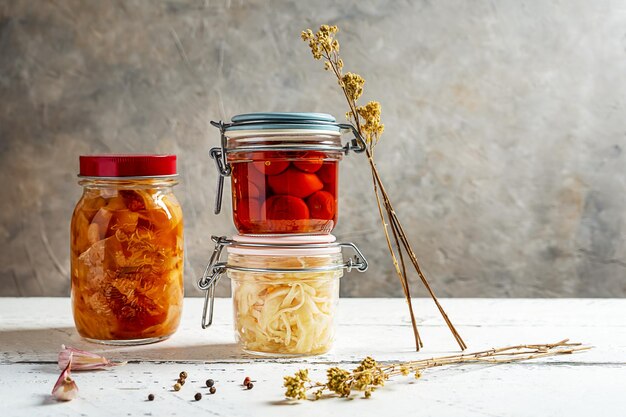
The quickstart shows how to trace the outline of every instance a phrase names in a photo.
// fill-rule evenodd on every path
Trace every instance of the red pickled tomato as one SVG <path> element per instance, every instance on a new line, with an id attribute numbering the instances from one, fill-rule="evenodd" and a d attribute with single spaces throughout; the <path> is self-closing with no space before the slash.
<path id="1" fill-rule="evenodd" d="M 255 222 L 261 220 L 261 206 L 258 200 L 252 199 L 241 199 L 238 204 L 236 210 L 236 215 L 235 213 L 236 220 L 244 226 L 249 227 Z"/>
<path id="2" fill-rule="evenodd" d="M 323 184 L 317 176 L 317 175 L 301 171 L 294 168 L 290 168 L 278 175 L 268 177 L 269 186 L 275 194 L 284 194 L 302 198 L 304 198 L 323 188 Z"/>
<path id="3" fill-rule="evenodd" d="M 244 197 L 256 198 L 260 197 L 260 192 L 257 186 L 252 182 L 248 182 L 246 187 L 244 187 L 245 191 Z"/>
<path id="4" fill-rule="evenodd" d="M 329 183 L 324 183 L 324 186 L 323 191 L 327 191 L 328 192 L 334 196 L 337 196 L 337 188 L 336 186 L 337 184 L 333 182 Z"/>
<path id="5" fill-rule="evenodd" d="M 301 170 L 306 172 L 313 173 L 317 172 L 321 168 L 323 164 L 324 154 L 320 152 L 308 152 L 302 157 L 304 160 L 294 162 L 294 165 Z"/>
<path id="6" fill-rule="evenodd" d="M 318 176 L 324 184 L 332 184 L 336 182 L 337 172 L 337 163 L 328 162 L 323 164 L 320 168 L 317 173 Z"/>
<path id="7" fill-rule="evenodd" d="M 330 193 L 334 196 L 338 195 L 337 194 L 338 178 L 337 176 L 338 172 L 338 166 L 336 162 L 329 162 L 327 160 L 316 174 L 322 181 L 324 185 L 323 191 L 326 191 Z"/>
<path id="8" fill-rule="evenodd" d="M 258 198 L 265 189 L 265 176 L 258 171 L 257 169 L 253 168 L 252 164 L 247 164 L 247 176 L 242 178 L 241 176 L 237 179 L 242 182 L 242 188 L 244 192 L 243 198 L 244 197 Z"/>
<path id="9" fill-rule="evenodd" d="M 277 158 L 269 158 L 264 154 L 265 158 L 261 160 L 256 160 L 252 162 L 253 166 L 261 173 L 269 176 L 276 175 L 284 171 L 290 165 L 289 161 L 281 160 Z"/>
<path id="10" fill-rule="evenodd" d="M 264 204 L 262 210 L 266 215 L 268 219 L 275 220 L 294 220 L 309 219 L 309 209 L 305 202 L 300 198 L 288 195 L 276 195 L 267 199 Z"/>
<path id="11" fill-rule="evenodd" d="M 251 163 L 235 163 L 233 167 L 232 175 L 233 179 L 233 190 L 235 198 L 259 198 L 265 191 L 265 176 L 253 167 Z"/>
<path id="12" fill-rule="evenodd" d="M 306 202 L 310 212 L 310 218 L 315 219 L 329 220 L 334 219 L 336 202 L 334 197 L 331 193 L 324 191 L 317 191 L 307 198 Z"/>
<path id="13" fill-rule="evenodd" d="M 254 161 L 252 164 L 248 163 L 246 164 L 247 172 L 246 171 L 247 177 L 247 181 L 252 184 L 256 185 L 259 190 L 265 187 L 265 176 L 258 169 L 254 167 Z"/>

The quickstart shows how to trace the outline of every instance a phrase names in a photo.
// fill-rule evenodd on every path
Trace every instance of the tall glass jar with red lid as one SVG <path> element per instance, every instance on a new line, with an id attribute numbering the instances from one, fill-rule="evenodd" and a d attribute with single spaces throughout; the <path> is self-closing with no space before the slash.
<path id="1" fill-rule="evenodd" d="M 91 155 L 80 157 L 80 183 L 83 187 L 83 193 L 75 208 L 71 223 L 71 290 L 74 321 L 79 334 L 90 341 L 108 344 L 139 344 L 150 343 L 165 339 L 176 331 L 181 317 L 183 298 L 183 217 L 181 208 L 172 190 L 177 183 L 176 155 Z"/>
<path id="2" fill-rule="evenodd" d="M 216 214 L 220 211 L 224 177 L 231 176 L 232 203 L 234 223 L 240 234 L 256 235 L 279 234 L 328 234 L 336 227 L 338 216 L 338 165 L 344 154 L 351 150 L 362 152 L 365 146 L 355 130 L 350 124 L 339 124 L 331 115 L 318 113 L 252 113 L 234 116 L 230 123 L 212 122 L 221 132 L 222 146 L 211 150 L 211 155 L 216 162 L 219 174 Z M 346 145 L 341 144 L 341 132 L 351 130 L 356 137 Z"/>

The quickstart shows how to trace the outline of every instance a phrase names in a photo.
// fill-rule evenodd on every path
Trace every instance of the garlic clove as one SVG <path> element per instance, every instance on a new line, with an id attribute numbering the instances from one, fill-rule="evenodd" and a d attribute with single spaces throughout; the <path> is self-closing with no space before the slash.
<path id="1" fill-rule="evenodd" d="M 58 357 L 58 364 L 60 369 L 64 369 L 68 365 L 70 356 L 72 359 L 71 366 L 71 370 L 75 371 L 103 369 L 109 367 L 123 365 L 127 362 L 112 362 L 100 355 L 90 352 L 63 345 Z"/>
<path id="2" fill-rule="evenodd" d="M 69 401 L 77 397 L 78 392 L 78 388 L 75 382 L 70 375 L 70 371 L 72 364 L 72 354 L 70 354 L 67 365 L 61 373 L 52 391 L 52 395 L 59 401 Z"/>

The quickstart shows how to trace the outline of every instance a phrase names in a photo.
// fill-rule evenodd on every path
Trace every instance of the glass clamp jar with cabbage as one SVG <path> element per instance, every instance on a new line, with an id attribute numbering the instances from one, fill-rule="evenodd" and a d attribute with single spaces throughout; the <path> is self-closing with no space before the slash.
<path id="1" fill-rule="evenodd" d="M 224 274 L 231 279 L 235 334 L 238 342 L 245 352 L 259 355 L 276 356 L 301 356 L 323 354 L 331 348 L 335 334 L 335 318 L 339 295 L 339 280 L 345 272 L 354 269 L 363 273 L 368 267 L 366 259 L 353 243 L 338 243 L 333 235 L 264 237 L 243 236 L 239 235 L 231 239 L 213 236 L 215 249 L 203 276 L 198 283 L 200 289 L 206 291 L 202 327 L 207 328 L 212 324 L 215 289 L 216 284 Z M 343 248 L 354 250 L 355 255 L 344 260 Z M 227 253 L 227 261 L 220 260 L 225 248 Z"/>

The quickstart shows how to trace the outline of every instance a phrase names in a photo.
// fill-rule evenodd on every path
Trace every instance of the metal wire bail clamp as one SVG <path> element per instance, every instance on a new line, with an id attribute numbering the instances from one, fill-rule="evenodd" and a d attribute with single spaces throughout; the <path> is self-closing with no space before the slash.
<path id="1" fill-rule="evenodd" d="M 205 298 L 203 308 L 201 327 L 204 329 L 208 328 L 212 324 L 213 318 L 215 292 L 215 288 L 225 270 L 225 263 L 219 261 L 222 252 L 225 246 L 220 240 L 226 238 L 224 237 L 219 238 L 212 235 L 212 239 L 215 243 L 215 248 L 201 278 L 198 282 L 198 289 L 205 291 Z M 210 307 L 207 320 L 207 308 L 210 302 Z"/>

